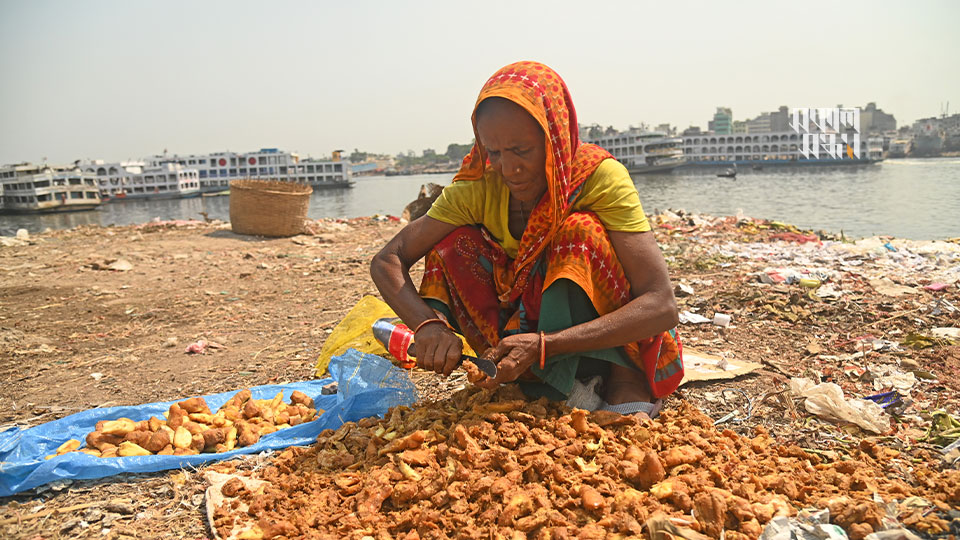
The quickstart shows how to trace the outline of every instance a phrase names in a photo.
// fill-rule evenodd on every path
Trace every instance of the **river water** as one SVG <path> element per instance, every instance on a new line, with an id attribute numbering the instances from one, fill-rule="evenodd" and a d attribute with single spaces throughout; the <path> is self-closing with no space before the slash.
<path id="1" fill-rule="evenodd" d="M 888 160 L 871 166 L 850 167 L 792 167 L 740 170 L 736 179 L 718 178 L 715 170 L 683 170 L 661 175 L 637 175 L 634 179 L 646 211 L 671 208 L 715 215 L 735 215 L 739 212 L 752 217 L 775 219 L 802 227 L 844 233 L 849 237 L 885 235 L 921 240 L 940 239 L 960 236 L 960 159 L 956 158 Z M 171 200 L 132 200 L 107 203 L 95 211 L 60 214 L 0 215 L 0 234 L 13 235 L 19 227 L 35 233 L 48 228 L 59 229 L 88 224 L 111 225 L 142 223 L 155 219 L 199 219 L 201 211 L 213 218 L 229 220 L 229 196 Z M 399 215 L 407 203 L 416 197 L 421 183 L 447 184 L 453 175 L 418 175 L 391 177 L 358 177 L 353 189 L 318 190 L 312 195 L 309 217 L 352 217 L 385 214 Z"/>

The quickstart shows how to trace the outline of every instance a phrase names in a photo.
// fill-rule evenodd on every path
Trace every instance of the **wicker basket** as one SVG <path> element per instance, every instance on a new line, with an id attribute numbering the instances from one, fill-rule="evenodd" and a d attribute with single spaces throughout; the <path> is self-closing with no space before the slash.
<path id="1" fill-rule="evenodd" d="M 245 179 L 230 181 L 230 219 L 233 233 L 275 237 L 292 236 L 302 233 L 309 206 L 312 187 L 292 182 L 271 181 Z"/>

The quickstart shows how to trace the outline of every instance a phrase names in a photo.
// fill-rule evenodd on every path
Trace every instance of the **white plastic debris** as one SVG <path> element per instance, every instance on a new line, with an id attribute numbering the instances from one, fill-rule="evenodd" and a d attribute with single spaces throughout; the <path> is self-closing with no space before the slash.
<path id="1" fill-rule="evenodd" d="M 679 315 L 679 322 L 682 324 L 699 324 L 711 322 L 711 319 L 690 311 L 682 311 Z"/>
<path id="2" fill-rule="evenodd" d="M 806 398 L 804 405 L 807 411 L 826 420 L 853 423 L 868 431 L 879 434 L 889 430 L 889 420 L 881 406 L 869 400 L 845 398 L 842 390 L 836 383 L 826 383 L 814 384 L 810 379 L 802 378 L 793 378 L 790 382 L 791 391 L 794 395 Z"/>
<path id="3" fill-rule="evenodd" d="M 712 323 L 716 326 L 724 327 L 724 328 L 729 326 L 732 319 L 731 315 L 727 314 L 719 313 L 715 313 Z"/>

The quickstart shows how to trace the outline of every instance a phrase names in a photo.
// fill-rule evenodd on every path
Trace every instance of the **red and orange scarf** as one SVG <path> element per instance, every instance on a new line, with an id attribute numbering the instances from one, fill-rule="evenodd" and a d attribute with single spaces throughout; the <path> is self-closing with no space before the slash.
<path id="1" fill-rule="evenodd" d="M 532 212 L 520 242 L 517 258 L 513 262 L 513 286 L 499 297 L 502 302 L 514 302 L 527 287 L 534 264 L 555 235 L 569 212 L 582 185 L 604 159 L 612 157 L 607 151 L 595 145 L 580 143 L 575 109 L 567 86 L 557 73 L 545 65 L 536 62 L 522 61 L 503 67 L 487 80 L 477 99 L 472 118 L 476 142 L 471 151 L 465 158 L 453 181 L 475 181 L 481 179 L 490 165 L 485 148 L 481 144 L 477 133 L 476 108 L 483 100 L 492 97 L 505 98 L 521 106 L 536 119 L 545 134 L 547 191 Z"/>

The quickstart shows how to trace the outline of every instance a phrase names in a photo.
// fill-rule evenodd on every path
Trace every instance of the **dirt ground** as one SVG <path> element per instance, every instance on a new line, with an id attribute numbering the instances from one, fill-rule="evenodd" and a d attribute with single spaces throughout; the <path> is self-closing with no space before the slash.
<path id="1" fill-rule="evenodd" d="M 367 270 L 370 257 L 403 225 L 394 218 L 312 221 L 311 233 L 291 238 L 269 239 L 232 234 L 228 224 L 196 222 L 159 223 L 122 227 L 85 227 L 36 235 L 23 245 L 0 248 L 0 427 L 32 426 L 87 409 L 152 402 L 312 378 L 316 355 L 332 328 L 363 295 L 377 294 Z M 960 345 L 948 339 L 929 338 L 930 328 L 960 326 L 959 291 L 955 283 L 940 291 L 924 289 L 923 277 L 889 275 L 915 291 L 905 296 L 882 297 L 862 278 L 847 272 L 842 281 L 848 294 L 827 301 L 789 284 L 763 285 L 751 274 L 759 262 L 720 254 L 714 248 L 722 242 L 764 242 L 781 229 L 756 221 L 746 226 L 731 219 L 705 221 L 675 216 L 656 232 L 676 283 L 691 284 L 695 293 L 678 295 L 681 307 L 711 317 L 714 312 L 732 313 L 734 324 L 726 328 L 710 324 L 682 325 L 684 343 L 704 352 L 762 363 L 764 368 L 739 379 L 686 385 L 666 403 L 687 399 L 716 420 L 737 409 L 728 427 L 742 433 L 762 423 L 778 438 L 809 448 L 842 450 L 867 434 L 857 429 L 819 421 L 804 411 L 786 391 L 789 377 L 802 376 L 839 383 L 847 393 L 859 397 L 875 393 L 867 365 L 879 365 L 932 376 L 919 379 L 908 394 L 910 402 L 879 441 L 924 461 L 939 459 L 936 446 L 925 440 L 931 411 L 944 408 L 956 416 L 960 383 Z M 8 538 L 205 538 L 210 534 L 201 515 L 204 483 L 196 469 L 56 484 L 0 499 L 0 536 Z M 444 382 L 424 373 L 413 373 L 423 400 L 444 397 L 464 383 L 460 376 Z M 184 353 L 185 346 L 200 339 L 223 345 L 202 355 Z M 254 467 L 267 456 L 248 458 L 244 466 Z M 908 340 L 913 334 L 929 337 L 927 341 Z M 877 346 L 877 339 L 899 346 Z"/>

